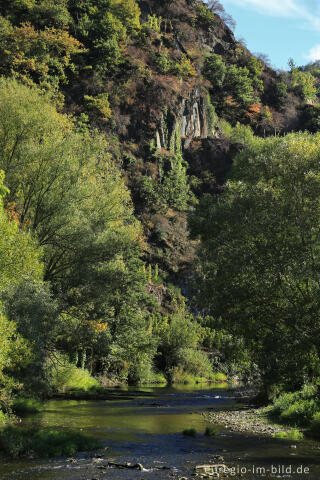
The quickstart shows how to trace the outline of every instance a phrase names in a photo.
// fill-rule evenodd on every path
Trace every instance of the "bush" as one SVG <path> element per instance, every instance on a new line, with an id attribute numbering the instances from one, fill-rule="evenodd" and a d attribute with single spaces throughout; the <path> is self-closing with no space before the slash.
<path id="1" fill-rule="evenodd" d="M 212 428 L 208 427 L 206 427 L 205 434 L 207 436 L 214 436 L 216 435 L 216 431 Z"/>
<path id="2" fill-rule="evenodd" d="M 319 402 L 313 400 L 300 400 L 292 404 L 285 410 L 280 414 L 280 420 L 284 423 L 291 425 L 296 425 L 305 426 L 309 425 L 315 413 L 319 408 Z"/>
<path id="3" fill-rule="evenodd" d="M 147 354 L 143 354 L 130 366 L 128 378 L 130 384 L 136 385 L 155 384 L 160 384 L 167 383 L 165 376 L 161 373 L 155 372 L 152 360 Z"/>
<path id="4" fill-rule="evenodd" d="M 285 393 L 279 396 L 274 402 L 271 413 L 277 415 L 282 423 L 291 425 L 308 426 L 311 424 L 315 416 L 320 410 L 320 402 L 316 397 L 316 392 L 317 388 L 315 385 L 307 384 L 300 391 L 291 393 Z"/>
<path id="5" fill-rule="evenodd" d="M 320 436 L 320 412 L 319 412 L 315 414 L 314 415 L 312 419 L 311 424 L 311 425 L 310 429 L 312 433 L 318 436 L 319 434 Z"/>
<path id="6" fill-rule="evenodd" d="M 177 361 L 179 369 L 184 371 L 194 376 L 203 377 L 209 379 L 212 374 L 212 366 L 210 361 L 207 355 L 203 351 L 190 348 L 182 348 L 178 350 Z"/>
<path id="7" fill-rule="evenodd" d="M 298 430 L 291 430 L 293 431 L 283 432 L 279 432 L 273 435 L 274 438 L 278 438 L 286 440 L 298 441 L 303 439 L 304 437 L 303 433 Z"/>
<path id="8" fill-rule="evenodd" d="M 183 430 L 183 435 L 185 436 L 196 437 L 197 432 L 196 431 L 196 430 L 192 428 L 193 429 L 187 429 Z"/>
<path id="9" fill-rule="evenodd" d="M 100 444 L 94 439 L 89 438 L 79 433 L 70 431 L 50 429 L 33 430 L 9 426 L 0 433 L 0 449 L 12 457 L 18 457 L 27 454 L 31 451 L 42 457 L 51 456 L 73 455 L 79 451 L 92 450 L 100 447 Z"/>
<path id="10" fill-rule="evenodd" d="M 99 382 L 91 376 L 88 370 L 80 369 L 66 361 L 62 361 L 62 362 L 55 365 L 51 372 L 51 383 L 52 387 L 56 392 L 63 393 L 74 390 L 83 391 L 87 392 L 88 391 L 99 387 Z"/>
<path id="11" fill-rule="evenodd" d="M 0 424 L 4 424 L 5 423 L 9 420 L 9 416 L 1 410 L 0 411 Z"/>
<path id="12" fill-rule="evenodd" d="M 41 408 L 41 404 L 37 399 L 31 398 L 23 398 L 19 397 L 21 398 L 16 398 L 13 402 L 12 407 L 13 411 L 18 414 L 29 413 L 35 413 L 39 412 Z"/>

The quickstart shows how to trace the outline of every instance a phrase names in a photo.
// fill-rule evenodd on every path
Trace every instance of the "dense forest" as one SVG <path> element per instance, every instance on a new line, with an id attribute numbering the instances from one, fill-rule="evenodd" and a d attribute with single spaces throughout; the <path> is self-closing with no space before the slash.
<path id="1" fill-rule="evenodd" d="M 57 392 L 97 389 L 122 383 L 198 382 L 231 378 L 259 385 L 261 401 L 286 398 L 283 417 L 311 421 L 320 409 L 320 222 L 320 62 L 299 67 L 290 58 L 288 71 L 274 71 L 265 55 L 253 54 L 232 33 L 233 22 L 219 1 L 181 0 L 13 0 L 0 5 L 0 419 L 6 420 L 19 396 L 45 398 Z"/>

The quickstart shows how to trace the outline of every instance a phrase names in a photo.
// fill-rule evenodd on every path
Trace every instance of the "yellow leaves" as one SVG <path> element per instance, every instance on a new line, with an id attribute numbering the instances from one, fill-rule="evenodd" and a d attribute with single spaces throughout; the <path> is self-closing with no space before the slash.
<path id="1" fill-rule="evenodd" d="M 99 112 L 103 121 L 107 121 L 110 119 L 111 115 L 111 109 L 109 101 L 109 94 L 107 93 L 103 93 L 94 97 L 92 96 L 85 95 L 84 98 L 87 103 L 88 107 L 93 110 L 95 110 Z"/>
<path id="2" fill-rule="evenodd" d="M 20 223 L 19 218 L 20 214 L 16 209 L 16 202 L 9 202 L 7 205 L 5 210 L 11 222 L 14 222 L 19 225 Z"/>
<path id="3" fill-rule="evenodd" d="M 18 27 L 11 27 L 2 38 L 0 49 L 0 54 L 2 54 L 2 65 L 11 70 L 12 75 L 17 76 L 23 80 L 27 77 L 29 80 L 33 81 L 32 73 L 38 73 L 40 82 L 44 83 L 47 80 L 53 83 L 54 74 L 58 76 L 60 81 L 66 81 L 65 68 L 73 66 L 71 60 L 72 56 L 84 52 L 82 44 L 76 39 L 69 35 L 67 29 L 57 29 L 53 27 L 38 31 L 28 22 L 27 22 Z"/>
<path id="4" fill-rule="evenodd" d="M 107 331 L 108 327 L 108 323 L 107 322 L 103 322 L 103 320 L 99 319 L 100 320 L 90 321 L 89 320 L 89 324 L 93 329 L 96 333 L 101 333 Z"/>
<path id="5" fill-rule="evenodd" d="M 111 4 L 111 8 L 117 17 L 119 17 L 122 22 L 126 27 L 129 31 L 140 30 L 141 26 L 140 25 L 140 18 L 141 12 L 139 6 L 135 0 L 112 0 Z"/>

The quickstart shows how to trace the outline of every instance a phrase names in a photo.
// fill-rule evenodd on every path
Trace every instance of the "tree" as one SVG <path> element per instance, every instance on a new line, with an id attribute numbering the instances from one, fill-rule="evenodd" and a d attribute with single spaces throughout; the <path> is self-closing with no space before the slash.
<path id="1" fill-rule="evenodd" d="M 19 369 L 23 365 L 27 365 L 31 358 L 28 343 L 17 333 L 17 329 L 15 323 L 8 320 L 1 309 L 0 314 L 0 339 L 1 343 L 0 356 L 0 424 L 2 419 L 1 415 L 1 411 L 8 412 L 10 404 L 12 392 L 21 388 L 21 385 L 11 373 L 13 371 Z"/>
<path id="2" fill-rule="evenodd" d="M 30 233 L 26 230 L 19 230 L 19 224 L 15 221 L 11 221 L 3 206 L 3 201 L 0 195 L 0 299 L 10 287 L 19 283 L 22 278 L 29 278 L 40 279 L 43 272 L 43 266 L 41 262 L 41 250 L 39 250 L 36 243 L 31 237 Z M 0 169 L 0 194 L 6 192 L 3 183 L 4 174 Z"/>
<path id="3" fill-rule="evenodd" d="M 95 66 L 98 72 L 102 75 L 108 74 L 116 69 L 120 65 L 123 58 L 124 48 L 128 35 L 135 35 L 140 29 L 140 10 L 135 0 L 83 0 L 79 1 L 71 0 L 69 3 L 69 11 L 73 19 L 72 26 L 72 31 L 77 38 L 83 43 L 88 50 L 87 55 L 87 63 Z"/>
<path id="4" fill-rule="evenodd" d="M 25 279 L 40 279 L 42 274 L 41 253 L 28 232 L 24 230 L 20 230 L 17 221 L 11 220 L 3 206 L 3 196 L 9 192 L 3 185 L 4 175 L 0 169 L 0 342 L 1 346 L 0 351 L 0 408 L 8 409 L 12 392 L 14 389 L 18 389 L 21 385 L 16 376 L 17 371 L 31 360 L 31 351 L 30 346 L 21 335 L 18 331 L 17 325 L 14 321 L 10 321 L 5 314 L 5 310 L 8 293 L 11 289 L 16 288 Z"/>
<path id="5" fill-rule="evenodd" d="M 41 285 L 26 285 L 14 294 L 12 302 L 12 318 L 19 319 L 18 324 L 26 338 L 31 339 L 38 335 L 44 345 L 43 352 L 57 348 L 72 356 L 80 349 L 87 351 L 88 361 L 94 362 L 109 355 L 111 346 L 116 344 L 122 352 L 137 351 L 134 346 L 145 341 L 148 311 L 153 308 L 153 303 L 145 288 L 145 278 L 141 270 L 142 263 L 140 259 L 142 238 L 141 228 L 134 216 L 129 191 L 125 186 L 119 170 L 108 152 L 108 144 L 105 138 L 95 133 L 76 133 L 70 119 L 58 113 L 48 96 L 10 80 L 1 80 L 0 85 L 0 166 L 5 170 L 10 191 L 8 200 L 15 203 L 20 226 L 27 225 L 43 248 L 45 271 L 44 279 L 50 282 L 59 306 L 53 305 L 48 291 Z M 29 330 L 31 319 L 36 330 Z M 135 331 L 136 342 L 131 338 Z"/>
<path id="6" fill-rule="evenodd" d="M 275 384 L 291 389 L 300 386 L 306 378 L 313 379 L 318 373 L 320 349 L 319 339 L 320 331 L 320 276 L 319 236 L 320 232 L 320 203 L 319 136 L 302 133 L 274 139 L 258 140 L 237 156 L 231 178 L 225 188 L 223 196 L 219 198 L 207 196 L 203 199 L 192 220 L 193 233 L 201 236 L 202 244 L 199 252 L 202 272 L 201 302 L 235 334 L 243 338 L 260 368 L 266 389 Z"/>
<path id="7" fill-rule="evenodd" d="M 0 38 L 1 42 L 0 53 L 0 73 L 3 75 L 11 75 L 30 85 L 35 84 L 39 84 L 42 88 L 51 89 L 57 89 L 61 83 L 67 83 L 67 72 L 74 70 L 75 66 L 73 59 L 74 55 L 84 52 L 80 42 L 74 38 L 70 36 L 67 30 L 63 28 L 47 27 L 38 31 L 31 23 L 27 22 L 17 27 L 13 26 L 6 18 L 0 16 Z"/>

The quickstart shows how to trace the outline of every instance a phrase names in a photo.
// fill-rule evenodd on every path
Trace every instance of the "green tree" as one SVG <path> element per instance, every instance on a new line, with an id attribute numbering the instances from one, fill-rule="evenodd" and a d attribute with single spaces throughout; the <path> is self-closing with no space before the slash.
<path id="1" fill-rule="evenodd" d="M 108 144 L 104 138 L 96 134 L 75 132 L 71 120 L 57 113 L 48 96 L 10 80 L 1 80 L 0 85 L 0 135 L 1 141 L 0 164 L 7 174 L 7 182 L 10 188 L 9 200 L 15 203 L 18 217 L 22 225 L 27 225 L 39 240 L 44 252 L 45 280 L 50 281 L 59 302 L 60 318 L 57 322 L 50 299 L 41 286 L 32 285 L 27 288 L 36 290 L 30 295 L 36 302 L 22 301 L 29 296 L 26 287 L 15 294 L 13 304 L 20 305 L 20 311 L 13 309 L 13 318 L 19 318 L 21 329 L 32 319 L 35 330 L 22 330 L 28 339 L 34 338 L 37 330 L 40 339 L 44 328 L 43 337 L 44 350 L 58 348 L 73 356 L 79 349 L 87 353 L 87 361 L 93 362 L 109 354 L 113 344 L 126 353 L 141 341 L 145 342 L 145 331 L 147 327 L 147 313 L 152 306 L 152 302 L 145 288 L 146 281 L 141 268 L 141 229 L 134 216 L 129 191 L 125 186 L 119 170 L 108 153 Z M 56 342 L 52 341 L 51 329 L 46 322 L 50 325 L 56 321 L 57 325 L 55 330 Z M 137 342 L 132 342 L 132 335 L 135 330 Z M 37 321 L 38 312 L 43 312 Z"/>
<path id="2" fill-rule="evenodd" d="M 79 1 L 71 0 L 69 3 L 69 11 L 73 19 L 72 26 L 72 30 L 75 36 L 85 45 L 88 50 L 87 57 L 87 62 L 94 65 L 102 75 L 109 73 L 119 66 L 123 58 L 124 46 L 128 35 L 133 35 L 140 30 L 140 11 L 136 0 L 83 0 Z"/>
<path id="3" fill-rule="evenodd" d="M 10 289 L 18 287 L 24 279 L 40 279 L 42 275 L 43 270 L 41 262 L 41 253 L 27 231 L 19 228 L 16 217 L 11 218 L 4 209 L 2 196 L 8 193 L 8 190 L 4 187 L 3 182 L 4 176 L 2 171 L 0 171 L 0 342 L 1 346 L 0 351 L 0 407 L 7 409 L 9 405 L 9 401 L 13 390 L 22 386 L 17 379 L 16 373 L 31 360 L 31 351 L 27 343 L 18 331 L 16 323 L 9 320 L 5 314 L 5 305 Z"/>
<path id="4" fill-rule="evenodd" d="M 199 234 L 202 240 L 200 256 L 203 279 L 201 294 L 202 305 L 210 308 L 213 315 L 217 318 L 221 317 L 223 323 L 233 334 L 243 337 L 255 361 L 259 364 L 266 388 L 275 383 L 286 388 L 300 387 L 306 377 L 312 379 L 317 375 L 320 351 L 319 264 L 320 201 L 319 136 L 303 133 L 289 135 L 283 138 L 262 140 L 253 144 L 237 156 L 231 178 L 227 184 L 223 196 L 216 198 L 205 196 L 191 222 L 194 234 Z"/>
<path id="5" fill-rule="evenodd" d="M 36 30 L 34 26 L 28 22 L 16 27 L 11 24 L 8 19 L 0 16 L 0 73 L 3 75 L 11 75 L 30 85 L 39 84 L 42 88 L 49 89 L 58 89 L 59 85 L 68 81 L 67 76 L 68 72 L 72 71 L 76 68 L 73 59 L 74 55 L 81 53 L 83 49 L 79 41 L 69 35 L 68 31 L 64 28 L 46 27 L 42 30 Z"/>

